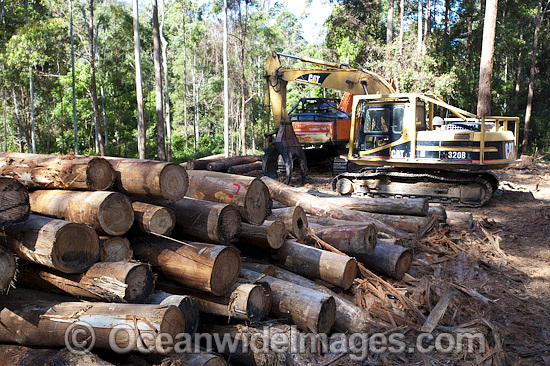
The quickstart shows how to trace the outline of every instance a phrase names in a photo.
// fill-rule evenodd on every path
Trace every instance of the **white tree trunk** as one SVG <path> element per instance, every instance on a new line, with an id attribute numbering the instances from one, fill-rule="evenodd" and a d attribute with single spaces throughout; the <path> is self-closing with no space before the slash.
<path id="1" fill-rule="evenodd" d="M 138 150 L 140 159 L 146 159 L 145 143 L 146 133 L 145 129 L 144 116 L 143 91 L 142 90 L 142 75 L 141 64 L 140 47 L 139 24 L 139 17 L 138 0 L 133 0 L 133 17 L 134 37 L 135 59 L 135 70 L 136 74 L 135 78 L 136 82 L 137 115 L 138 137 Z"/>
<path id="2" fill-rule="evenodd" d="M 486 0 L 485 14 L 483 34 L 483 39 L 480 66 L 479 87 L 478 97 L 477 114 L 480 117 L 491 115 L 491 81 L 493 70 L 494 48 L 497 16 L 498 0 Z"/>
<path id="3" fill-rule="evenodd" d="M 223 25 L 224 29 L 223 34 L 223 50 L 224 84 L 224 152 L 226 157 L 230 156 L 229 155 L 229 104 L 228 81 L 228 42 L 227 19 L 228 18 L 227 11 L 227 0 L 224 0 L 223 5 L 224 14 L 223 19 Z"/>

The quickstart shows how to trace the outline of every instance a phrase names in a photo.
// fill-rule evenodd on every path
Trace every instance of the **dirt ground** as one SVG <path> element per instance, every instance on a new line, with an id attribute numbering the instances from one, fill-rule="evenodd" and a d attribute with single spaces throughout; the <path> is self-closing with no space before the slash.
<path id="1" fill-rule="evenodd" d="M 372 364 L 451 365 L 550 365 L 550 164 L 538 163 L 530 168 L 524 169 L 513 168 L 496 172 L 500 181 L 499 189 L 489 203 L 481 208 L 448 208 L 457 211 L 471 211 L 476 225 L 473 230 L 448 229 L 435 231 L 415 244 L 415 260 L 411 269 L 411 275 L 402 282 L 392 282 L 395 287 L 405 289 L 403 293 L 417 304 L 418 308 L 427 316 L 441 295 L 445 286 L 461 285 L 473 290 L 474 296 L 463 295 L 455 299 L 440 324 L 448 327 L 475 322 L 487 324 L 491 347 L 487 355 L 476 357 L 444 357 L 437 355 L 389 356 Z M 320 175 L 310 175 L 305 189 L 330 193 L 330 178 Z M 433 287 L 430 294 L 430 283 Z"/>

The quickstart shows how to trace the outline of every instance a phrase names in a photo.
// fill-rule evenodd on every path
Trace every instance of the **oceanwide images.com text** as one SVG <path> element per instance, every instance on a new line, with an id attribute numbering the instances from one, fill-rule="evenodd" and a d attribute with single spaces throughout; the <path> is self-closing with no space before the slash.
<path id="1" fill-rule="evenodd" d="M 346 334 L 336 333 L 330 335 L 324 334 L 302 333 L 293 325 L 285 332 L 274 332 L 269 327 L 265 327 L 260 331 L 248 332 L 246 326 L 242 327 L 242 331 L 236 334 L 204 333 L 189 334 L 181 333 L 174 336 L 167 333 L 158 333 L 137 329 L 126 323 L 114 326 L 108 333 L 101 329 L 102 337 L 98 337 L 96 330 L 86 322 L 78 321 L 68 327 L 65 333 L 65 345 L 71 352 L 79 354 L 88 353 L 95 347 L 110 349 L 117 353 L 127 353 L 132 351 L 161 354 L 176 353 L 195 353 L 214 350 L 224 354 L 281 352 L 294 354 L 321 353 L 339 354 L 346 353 L 354 360 L 365 360 L 369 354 L 390 353 L 456 353 L 460 354 L 485 353 L 485 339 L 483 333 L 440 333 L 436 334 L 422 333 L 413 337 L 397 332 L 388 334 L 384 333 L 367 334 L 363 333 Z"/>

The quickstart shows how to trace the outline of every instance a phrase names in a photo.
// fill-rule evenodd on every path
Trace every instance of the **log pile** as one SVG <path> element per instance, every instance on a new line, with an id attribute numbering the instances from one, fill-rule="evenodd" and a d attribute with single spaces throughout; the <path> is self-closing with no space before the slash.
<path id="1" fill-rule="evenodd" d="M 359 277 L 380 279 L 376 274 L 399 280 L 405 277 L 414 259 L 408 242 L 425 229 L 428 222 L 446 219 L 444 208 L 429 209 L 425 200 L 401 200 L 319 197 L 287 186 L 266 177 L 261 179 L 219 172 L 255 163 L 256 156 L 230 160 L 218 157 L 186 163 L 193 170 L 188 173 L 182 165 L 142 160 L 113 158 L 65 157 L 22 156 L 0 153 L 1 172 L 18 179 L 0 177 L 0 185 L 4 184 L 2 203 L 6 209 L 0 216 L 3 232 L 0 237 L 0 291 L 13 284 L 18 288 L 6 296 L 0 296 L 0 342 L 16 343 L 14 354 L 32 354 L 26 347 L 64 347 L 66 333 L 76 321 L 87 323 L 95 333 L 95 348 L 113 350 L 109 333 L 121 324 L 138 337 L 119 335 L 112 339 L 116 346 L 132 350 L 151 346 L 155 355 L 139 358 L 143 364 L 225 364 L 222 358 L 206 353 L 166 356 L 156 351 L 150 336 L 163 332 L 174 337 L 179 333 L 195 334 L 200 324 L 215 322 L 233 337 L 240 324 L 274 323 L 274 330 L 282 323 L 294 325 L 303 333 L 372 332 L 387 328 L 401 318 L 380 319 L 380 312 L 348 295 L 357 289 Z M 366 289 L 384 303 L 383 284 Z M 111 182 L 98 189 L 101 174 L 112 177 Z M 274 199 L 285 207 L 272 210 Z M 58 351 L 43 354 L 52 358 Z M 390 295 L 399 299 L 399 291 Z M 48 183 L 43 185 L 47 171 Z M 19 274 L 14 284 L 17 266 Z"/>

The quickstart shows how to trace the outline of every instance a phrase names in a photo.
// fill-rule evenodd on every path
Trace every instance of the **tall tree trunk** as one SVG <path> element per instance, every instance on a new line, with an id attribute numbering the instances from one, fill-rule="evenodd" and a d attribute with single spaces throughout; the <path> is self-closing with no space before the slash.
<path id="1" fill-rule="evenodd" d="M 106 120 L 106 114 L 105 99 L 104 87 L 101 75 L 101 70 L 100 61 L 101 59 L 99 43 L 99 28 L 98 28 L 95 35 L 95 43 L 97 58 L 97 64 L 98 76 L 100 88 L 100 93 L 102 108 L 102 120 L 104 131 L 104 142 L 106 148 L 108 145 L 108 134 Z"/>
<path id="2" fill-rule="evenodd" d="M 90 60 L 90 65 L 91 79 L 90 86 L 92 98 L 94 114 L 94 118 L 97 134 L 96 138 L 99 146 L 99 152 L 101 156 L 106 156 L 105 148 L 105 144 L 101 122 L 100 117 L 98 101 L 97 89 L 96 80 L 95 59 L 94 44 L 94 0 L 89 0 L 90 21 L 88 27 L 89 48 Z"/>
<path id="3" fill-rule="evenodd" d="M 36 143 L 35 128 L 34 105 L 34 94 L 33 77 L 32 66 L 29 66 L 29 79 L 31 111 L 31 130 L 32 152 L 36 155 Z M 30 23 L 29 22 L 28 15 L 28 0 L 24 0 L 24 5 L 26 24 Z"/>
<path id="4" fill-rule="evenodd" d="M 417 32 L 418 30 L 417 37 L 417 55 L 420 56 L 422 52 L 422 44 L 423 46 L 422 37 L 423 34 L 422 29 L 423 14 L 422 9 L 422 0 L 418 0 L 418 9 Z"/>
<path id="5" fill-rule="evenodd" d="M 186 10 L 184 1 L 184 10 L 182 19 L 183 25 L 183 30 L 184 38 L 183 36 L 184 52 L 184 86 L 183 90 L 184 108 L 184 123 L 185 145 L 186 150 L 188 146 L 188 137 L 189 139 L 188 130 L 187 107 L 187 58 L 186 35 L 186 31 L 185 14 Z"/>
<path id="6" fill-rule="evenodd" d="M 445 0 L 444 22 L 444 32 L 446 39 L 448 39 L 450 27 L 449 26 L 449 18 L 450 4 L 450 0 Z"/>
<path id="7" fill-rule="evenodd" d="M 19 112 L 18 105 L 18 103 L 15 89 L 13 89 L 13 93 L 14 105 L 15 112 L 17 125 L 18 137 L 19 152 L 22 153 L 24 152 L 23 144 L 22 143 L 23 139 L 21 133 L 22 135 L 22 129 Z"/>
<path id="8" fill-rule="evenodd" d="M 194 49 L 193 54 L 193 63 L 192 74 L 193 96 L 193 113 L 194 121 L 193 125 L 194 137 L 194 154 L 196 154 L 198 149 L 198 144 L 199 134 L 197 120 L 197 98 L 196 93 L 197 95 L 196 78 L 196 49 Z"/>
<path id="9" fill-rule="evenodd" d="M 228 80 L 228 37 L 227 22 L 228 18 L 227 11 L 227 0 L 223 0 L 223 13 L 224 11 L 223 20 L 223 51 L 224 85 L 224 152 L 226 157 L 230 156 L 229 155 L 229 103 Z"/>
<path id="10" fill-rule="evenodd" d="M 518 60 L 517 72 L 516 77 L 515 89 L 514 110 L 514 114 L 517 114 L 519 110 L 519 97 L 521 82 L 523 54 L 522 55 L 523 48 L 520 46 L 520 48 L 517 60 Z M 521 28 L 520 33 L 520 45 L 524 45 L 523 44 L 524 37 L 523 34 L 523 28 Z"/>
<path id="11" fill-rule="evenodd" d="M 404 26 L 404 0 L 400 0 L 399 9 L 399 53 L 401 57 L 403 54 L 403 46 Z"/>
<path id="12" fill-rule="evenodd" d="M 498 4 L 498 0 L 486 0 L 486 9 L 484 23 L 482 49 L 480 65 L 479 87 L 478 96 L 477 115 L 480 117 L 491 115 L 491 81 L 493 69 L 494 49 L 496 26 Z"/>
<path id="13" fill-rule="evenodd" d="M 423 47 L 423 51 L 425 54 L 427 50 L 428 38 L 430 33 L 431 25 L 431 0 L 426 0 L 425 17 L 424 22 L 424 26 Z"/>
<path id="14" fill-rule="evenodd" d="M 70 31 L 71 53 L 71 58 L 72 80 L 72 93 L 73 115 L 74 137 L 75 148 L 74 146 L 74 152 L 77 156 L 79 154 L 78 141 L 78 130 L 77 119 L 76 98 L 75 75 L 75 68 L 74 45 L 73 29 L 72 6 L 72 0 L 69 0 L 70 16 Z"/>
<path id="15" fill-rule="evenodd" d="M 241 8 L 241 4 L 240 0 L 238 2 L 239 16 L 240 38 L 240 77 L 241 110 L 240 123 L 241 144 L 241 149 L 242 155 L 246 155 L 246 116 L 245 73 L 245 42 L 247 30 L 246 31 L 246 26 L 243 26 L 243 18 Z M 247 14 L 247 7 L 249 1 L 245 0 L 245 11 Z"/>
<path id="16" fill-rule="evenodd" d="M 391 45 L 393 41 L 393 27 L 394 7 L 394 0 L 389 0 L 388 3 L 387 24 L 386 41 L 387 45 Z"/>
<path id="17" fill-rule="evenodd" d="M 153 22 L 153 56 L 154 64 L 155 86 L 156 113 L 157 123 L 157 155 L 159 161 L 166 161 L 165 130 L 165 125 L 163 109 L 163 88 L 162 81 L 161 58 L 161 46 L 159 25 L 158 16 L 158 4 L 157 0 L 152 0 Z"/>
<path id="18" fill-rule="evenodd" d="M 6 101 L 5 90 L 3 87 L 2 92 L 2 103 L 3 119 L 4 139 L 4 152 L 7 152 L 7 128 L 6 111 L 7 103 Z"/>
<path id="19" fill-rule="evenodd" d="M 140 47 L 139 24 L 139 17 L 138 0 L 133 0 L 133 17 L 134 39 L 135 63 L 135 72 L 137 108 L 138 143 L 138 151 L 140 159 L 146 159 L 146 134 L 144 116 L 144 106 L 142 86 L 142 77 L 141 64 Z"/>
<path id="20" fill-rule="evenodd" d="M 46 112 L 47 130 L 47 154 L 50 154 L 50 130 L 49 111 L 49 98 L 47 93 L 46 96 Z"/>
<path id="21" fill-rule="evenodd" d="M 533 99 L 534 95 L 534 80 L 536 69 L 536 54 L 538 46 L 538 39 L 541 26 L 542 16 L 541 12 L 542 10 L 542 0 L 539 0 L 537 11 L 537 15 L 535 21 L 535 27 L 532 51 L 531 60 L 530 76 L 529 80 L 528 91 L 528 96 L 525 116 L 525 120 L 524 135 L 522 145 L 522 154 L 527 154 L 529 145 L 529 136 L 531 119 Z M 544 10 L 545 12 L 547 7 L 550 0 Z"/>
<path id="22" fill-rule="evenodd" d="M 164 75 L 164 116 L 166 128 L 166 157 L 168 161 L 172 160 L 171 132 L 170 102 L 169 93 L 169 87 L 167 50 L 168 43 L 164 37 L 165 13 L 164 0 L 160 0 L 161 22 L 159 32 L 160 30 L 160 37 L 162 45 L 162 63 Z"/>

